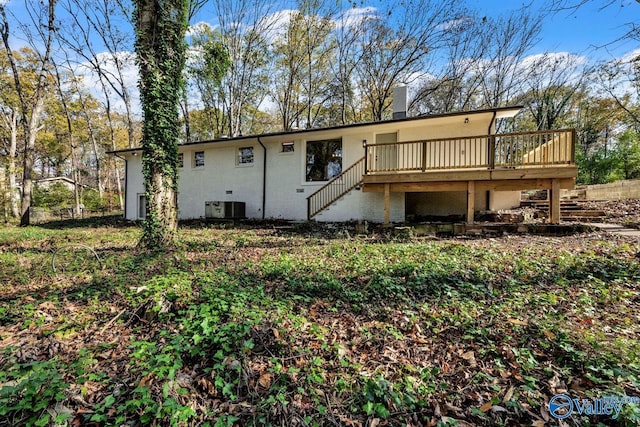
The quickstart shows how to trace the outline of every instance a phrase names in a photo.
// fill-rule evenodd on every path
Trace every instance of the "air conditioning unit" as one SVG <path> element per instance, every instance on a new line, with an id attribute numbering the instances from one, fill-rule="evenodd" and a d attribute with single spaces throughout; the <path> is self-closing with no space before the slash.
<path id="1" fill-rule="evenodd" d="M 241 219 L 246 217 L 246 206 L 245 202 L 214 201 L 205 201 L 205 218 L 222 219 Z"/>

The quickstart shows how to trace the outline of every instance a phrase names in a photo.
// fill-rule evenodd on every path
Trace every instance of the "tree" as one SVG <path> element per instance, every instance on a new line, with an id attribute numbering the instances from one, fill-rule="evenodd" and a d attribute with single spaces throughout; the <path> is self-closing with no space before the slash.
<path id="1" fill-rule="evenodd" d="M 289 22 L 282 36 L 274 43 L 275 67 L 272 95 L 278 107 L 283 130 L 289 130 L 295 127 L 301 127 L 301 122 L 306 129 L 313 127 L 318 114 L 328 97 L 330 74 L 326 72 L 334 49 L 329 36 L 333 28 L 331 20 L 332 10 L 322 14 L 320 1 L 312 0 L 300 0 L 299 10 L 290 12 Z"/>
<path id="2" fill-rule="evenodd" d="M 616 176 L 620 179 L 635 179 L 640 178 L 640 134 L 634 130 L 628 129 L 619 138 L 616 145 L 614 156 L 617 161 L 616 164 Z"/>
<path id="3" fill-rule="evenodd" d="M 531 70 L 523 86 L 525 93 L 521 96 L 527 113 L 533 120 L 536 130 L 545 130 L 556 129 L 560 126 L 567 126 L 568 117 L 579 100 L 578 96 L 581 92 L 586 75 L 586 71 L 582 66 L 583 58 L 564 53 L 536 55 L 528 58 L 524 61 L 523 67 Z"/>
<path id="4" fill-rule="evenodd" d="M 578 166 L 578 184 L 598 184 L 610 181 L 614 165 L 613 152 L 613 147 L 616 135 L 616 130 L 623 124 L 621 111 L 617 106 L 615 100 L 608 98 L 599 98 L 587 93 L 582 93 L 576 111 L 575 126 L 577 130 L 576 153 L 576 162 Z"/>
<path id="5" fill-rule="evenodd" d="M 246 123 L 251 122 L 253 117 L 247 114 L 255 111 L 265 98 L 269 70 L 266 70 L 268 44 L 266 38 L 271 32 L 276 23 L 270 14 L 273 3 L 256 0 L 214 0 L 213 3 L 217 11 L 217 23 L 222 42 L 229 53 L 231 64 L 222 82 L 223 89 L 221 103 L 221 107 L 225 112 L 228 122 L 228 128 L 225 134 L 235 136 L 252 131 Z"/>
<path id="6" fill-rule="evenodd" d="M 124 108 L 128 134 L 128 145 L 130 149 L 136 146 L 136 127 L 133 109 L 130 82 L 126 75 L 129 68 L 133 63 L 132 46 L 130 34 L 126 30 L 131 28 L 127 11 L 120 1 L 106 0 L 65 0 L 62 4 L 67 11 L 71 21 L 67 27 L 68 31 L 61 34 L 61 39 L 64 45 L 86 61 L 81 66 L 88 68 L 98 76 L 104 95 L 110 99 L 115 95 L 119 98 Z M 98 52 L 106 48 L 106 52 Z"/>
<path id="7" fill-rule="evenodd" d="M 506 16 L 493 19 L 487 18 L 483 31 L 483 42 L 487 48 L 483 60 L 477 62 L 476 72 L 480 79 L 480 98 L 479 103 L 481 107 L 494 108 L 508 105 L 520 92 L 522 83 L 527 79 L 527 69 L 521 66 L 522 61 L 529 50 L 536 43 L 543 28 L 544 14 L 540 13 L 534 14 L 524 9 L 514 11 Z"/>
<path id="8" fill-rule="evenodd" d="M 142 164 L 145 187 L 147 214 L 140 243 L 143 248 L 168 248 L 172 246 L 177 225 L 177 170 L 178 164 L 177 147 L 180 135 L 179 107 L 186 48 L 185 36 L 187 25 L 189 0 L 135 0 L 136 41 L 135 46 L 140 74 L 139 86 L 143 113 Z"/>
<path id="9" fill-rule="evenodd" d="M 4 3 L 0 4 L 0 30 L 6 53 L 13 75 L 15 90 L 19 98 L 20 106 L 20 121 L 22 126 L 24 142 L 23 163 L 22 198 L 21 216 L 20 225 L 25 226 L 30 225 L 30 215 L 32 184 L 32 175 L 34 164 L 35 147 L 38 128 L 44 108 L 44 99 L 48 85 L 51 50 L 55 29 L 55 6 L 56 0 L 50 0 L 46 3 L 40 2 L 41 9 L 37 9 L 38 5 L 29 6 L 29 2 L 25 2 L 27 8 L 37 32 L 37 36 L 26 33 L 32 44 L 35 44 L 34 37 L 38 37 L 43 46 L 44 53 L 39 54 L 39 63 L 33 96 L 29 99 L 23 87 L 15 56 L 10 44 L 10 28 Z"/>
<path id="10" fill-rule="evenodd" d="M 18 152 L 19 114 L 19 102 L 12 83 L 11 70 L 4 54 L 1 59 L 2 62 L 0 80 L 0 113 L 3 145 L 1 150 L 2 154 L 6 159 L 6 166 L 2 172 L 6 175 L 3 180 L 5 185 L 3 189 L 5 209 L 5 216 L 10 216 L 14 218 L 19 218 L 20 214 L 18 199 L 16 192 L 17 186 L 17 158 Z"/>
<path id="11" fill-rule="evenodd" d="M 408 0 L 392 6 L 394 10 L 383 11 L 373 18 L 363 21 L 360 40 L 361 52 L 357 62 L 356 73 L 360 95 L 366 99 L 371 119 L 377 121 L 382 120 L 390 107 L 394 87 L 401 83 L 407 84 L 425 75 L 430 61 L 434 59 L 434 53 L 444 42 L 448 28 L 446 24 L 455 17 L 456 2 L 451 0 L 442 1 L 426 0 Z M 393 23 L 389 17 L 394 16 Z"/>
<path id="12" fill-rule="evenodd" d="M 411 101 L 409 109 L 416 114 L 434 114 L 468 110 L 477 106 L 478 98 L 478 90 L 481 80 L 481 74 L 474 71 L 488 49 L 486 45 L 487 39 L 483 35 L 487 18 L 476 16 L 473 12 L 461 11 L 461 18 L 454 20 L 448 24 L 449 29 L 447 41 L 444 47 L 444 66 L 440 71 L 434 70 L 431 76 L 422 80 L 416 94 Z"/>
<path id="13" fill-rule="evenodd" d="M 332 74 L 331 89 L 330 91 L 332 95 L 330 99 L 333 103 L 328 110 L 327 125 L 338 124 L 346 124 L 354 122 L 356 115 L 354 101 L 354 75 L 357 64 L 357 56 L 358 42 L 360 35 L 361 22 L 367 18 L 368 9 L 352 9 L 341 12 L 335 23 L 336 28 L 333 33 L 334 45 L 334 53 L 329 59 L 329 63 Z M 335 119 L 330 114 L 336 110 Z"/>
<path id="14" fill-rule="evenodd" d="M 188 63 L 188 75 L 194 83 L 202 104 L 203 111 L 208 122 L 209 131 L 205 134 L 201 133 L 197 134 L 200 139 L 209 139 L 222 134 L 228 129 L 229 124 L 222 108 L 222 101 L 224 97 L 222 90 L 222 81 L 231 66 L 231 61 L 227 47 L 222 42 L 220 33 L 203 24 L 195 26 L 192 30 L 190 56 Z M 185 99 L 183 103 L 183 114 L 185 121 L 186 140 L 191 141 L 192 131 L 190 124 L 190 116 L 185 92 Z"/>

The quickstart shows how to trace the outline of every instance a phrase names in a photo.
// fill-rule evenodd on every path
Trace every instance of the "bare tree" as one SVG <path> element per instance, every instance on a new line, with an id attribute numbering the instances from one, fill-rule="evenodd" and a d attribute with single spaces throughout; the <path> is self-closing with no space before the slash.
<path id="1" fill-rule="evenodd" d="M 634 123 L 635 127 L 640 127 L 640 107 L 638 101 L 640 94 L 640 56 L 632 55 L 618 59 L 600 65 L 596 71 L 597 80 L 605 93 L 614 100 L 617 104 L 626 114 L 630 122 Z"/>
<path id="2" fill-rule="evenodd" d="M 291 11 L 288 24 L 285 29 L 284 34 L 275 41 L 273 50 L 275 59 L 272 88 L 272 96 L 277 105 L 282 123 L 282 129 L 289 130 L 294 127 L 301 127 L 301 121 L 306 128 L 311 128 L 327 97 L 330 76 L 325 71 L 328 65 L 328 60 L 332 55 L 333 47 L 329 38 L 332 28 L 331 15 L 334 11 L 322 11 L 320 2 L 313 0 L 300 0 L 299 5 L 300 10 Z"/>
<path id="3" fill-rule="evenodd" d="M 482 36 L 487 19 L 467 11 L 460 11 L 460 17 L 447 24 L 449 29 L 446 42 L 442 49 L 441 62 L 445 65 L 439 70 L 434 70 L 429 77 L 423 79 L 409 106 L 409 110 L 416 114 L 425 113 L 434 114 L 468 110 L 476 107 L 478 90 L 481 82 L 481 74 L 473 72 L 477 65 L 482 59 L 488 48 L 486 44 L 487 38 Z"/>
<path id="4" fill-rule="evenodd" d="M 483 59 L 477 62 L 476 72 L 480 78 L 480 93 L 482 106 L 491 108 L 503 106 L 510 103 L 513 97 L 521 91 L 521 85 L 526 79 L 527 70 L 520 67 L 522 61 L 531 48 L 538 42 L 544 18 L 542 13 L 535 13 L 525 8 L 511 12 L 508 16 L 493 19 L 488 18 L 483 32 L 484 38 L 483 42 L 488 49 L 485 54 Z"/>
<path id="5" fill-rule="evenodd" d="M 240 0 L 236 1 L 220 0 L 212 0 L 217 12 L 217 22 L 223 44 L 227 47 L 231 62 L 228 72 L 222 81 L 223 91 L 223 96 L 221 100 L 221 108 L 225 110 L 228 120 L 228 132 L 230 136 L 242 134 L 244 126 L 245 114 L 261 104 L 265 97 L 268 78 L 266 67 L 267 61 L 267 37 L 277 22 L 271 14 L 274 3 L 268 3 L 258 0 Z"/>
<path id="6" fill-rule="evenodd" d="M 370 9 L 349 9 L 341 12 L 333 24 L 335 28 L 333 33 L 334 45 L 334 54 L 328 58 L 332 75 L 333 99 L 337 104 L 339 114 L 334 124 L 345 124 L 355 121 L 356 112 L 355 112 L 353 79 L 358 60 L 358 41 L 360 36 L 359 32 L 361 27 L 362 20 L 367 19 Z M 334 125 L 329 117 L 329 123 Z"/>
<path id="7" fill-rule="evenodd" d="M 456 2 L 452 0 L 439 1 L 431 0 L 415 0 L 392 5 L 393 11 L 382 10 L 373 18 L 364 21 L 360 37 L 361 52 L 356 69 L 360 95 L 366 99 L 373 120 L 381 120 L 390 105 L 393 88 L 400 83 L 409 83 L 425 75 L 434 53 L 443 43 L 447 29 L 447 23 L 455 17 Z M 394 16 L 393 22 L 387 17 Z"/>
<path id="8" fill-rule="evenodd" d="M 32 34 L 24 25 L 22 30 L 33 45 L 37 42 L 43 46 L 43 53 L 39 54 L 39 69 L 36 80 L 34 93 L 30 100 L 23 88 L 20 73 L 17 66 L 15 56 L 10 44 L 10 27 L 6 12 L 4 3 L 0 4 L 0 29 L 6 53 L 13 74 L 15 89 L 20 101 L 20 119 L 23 130 L 24 144 L 21 217 L 20 225 L 25 226 L 30 225 L 30 216 L 32 181 L 32 174 L 35 160 L 34 156 L 37 133 L 44 107 L 44 100 L 47 88 L 52 46 L 55 30 L 55 0 L 50 0 L 46 2 L 41 2 L 35 5 L 30 2 L 24 2 L 36 34 Z"/>
<path id="9" fill-rule="evenodd" d="M 126 73 L 132 69 L 134 64 L 132 31 L 126 31 L 126 28 L 133 29 L 128 12 L 120 1 L 106 0 L 64 0 L 62 4 L 72 21 L 65 28 L 69 29 L 60 35 L 63 43 L 85 61 L 83 65 L 98 76 L 105 97 L 112 98 L 114 93 L 121 102 L 124 108 L 127 125 L 128 144 L 131 149 L 137 145 L 136 136 L 137 132 L 134 115 L 131 90 L 132 82 Z M 110 110 L 113 106 L 113 99 L 108 99 Z"/>
<path id="10" fill-rule="evenodd" d="M 51 62 L 55 78 L 55 82 L 59 97 L 60 103 L 62 107 L 66 123 L 68 143 L 69 144 L 71 161 L 71 169 L 73 180 L 75 206 L 74 211 L 74 215 L 81 215 L 80 191 L 79 174 L 79 159 L 77 141 L 77 137 L 74 133 L 74 130 L 72 124 L 73 120 L 68 101 L 68 95 L 64 89 L 64 85 L 59 68 L 54 59 Z"/>
<path id="11" fill-rule="evenodd" d="M 547 53 L 526 58 L 522 67 L 528 69 L 528 77 L 523 86 L 524 90 L 522 100 L 526 107 L 527 114 L 533 119 L 536 129 L 540 130 L 557 128 L 560 123 L 564 120 L 566 124 L 569 115 L 578 101 L 577 95 L 583 90 L 583 84 L 587 75 L 587 70 L 584 63 L 584 58 L 564 53 Z"/>

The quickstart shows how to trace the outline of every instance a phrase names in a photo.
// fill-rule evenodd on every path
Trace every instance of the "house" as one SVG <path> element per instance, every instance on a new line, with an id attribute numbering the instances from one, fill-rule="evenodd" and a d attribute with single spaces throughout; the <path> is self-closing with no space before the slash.
<path id="1" fill-rule="evenodd" d="M 403 222 L 409 218 L 432 216 L 461 215 L 472 223 L 476 211 L 508 209 L 518 205 L 521 190 L 550 189 L 550 220 L 556 222 L 560 220 L 559 199 L 560 189 L 573 188 L 577 174 L 574 149 L 575 133 L 571 130 L 560 130 L 502 134 L 495 134 L 496 120 L 512 118 L 522 107 L 503 107 L 476 111 L 393 119 L 386 121 L 228 138 L 179 145 L 179 218 L 238 217 L 275 219 L 333 221 L 366 220 L 372 222 Z M 112 152 L 126 161 L 126 219 L 133 220 L 145 218 L 145 202 L 140 149 L 127 149 Z"/>
<path id="2" fill-rule="evenodd" d="M 51 186 L 55 184 L 60 184 L 69 190 L 73 191 L 75 187 L 75 181 L 70 178 L 62 176 L 52 177 L 39 179 L 34 181 L 34 184 L 41 189 L 50 189 Z M 82 187 L 86 187 L 86 185 L 80 184 L 78 185 Z"/>

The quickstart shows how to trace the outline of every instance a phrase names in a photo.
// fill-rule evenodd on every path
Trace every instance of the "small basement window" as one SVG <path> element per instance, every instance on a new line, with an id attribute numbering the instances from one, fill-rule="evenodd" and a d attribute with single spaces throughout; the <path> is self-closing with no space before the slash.
<path id="1" fill-rule="evenodd" d="M 243 147 L 238 149 L 238 163 L 236 164 L 242 165 L 253 164 L 254 162 L 254 156 L 253 147 Z"/>
<path id="2" fill-rule="evenodd" d="M 183 168 L 184 164 L 184 153 L 178 153 L 178 166 L 179 168 Z"/>
<path id="3" fill-rule="evenodd" d="M 204 151 L 195 151 L 194 154 L 193 163 L 193 167 L 203 167 L 205 164 L 205 158 Z"/>
<path id="4" fill-rule="evenodd" d="M 142 193 L 138 193 L 137 208 L 137 218 L 140 219 L 145 219 L 146 217 L 146 195 Z"/>
<path id="5" fill-rule="evenodd" d="M 294 142 L 283 142 L 282 145 L 282 153 L 289 153 L 294 152 Z"/>

